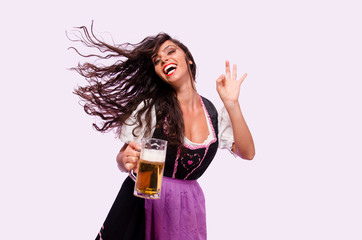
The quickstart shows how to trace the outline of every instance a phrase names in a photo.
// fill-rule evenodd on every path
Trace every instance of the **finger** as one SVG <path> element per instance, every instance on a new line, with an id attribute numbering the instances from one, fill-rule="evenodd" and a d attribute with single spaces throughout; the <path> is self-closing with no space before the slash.
<path id="1" fill-rule="evenodd" d="M 126 170 L 129 171 L 133 169 L 136 169 L 138 165 L 139 158 L 131 157 L 125 157 L 124 160 L 124 164 L 123 164 Z"/>
<path id="2" fill-rule="evenodd" d="M 224 74 L 220 75 L 217 79 L 216 82 L 219 84 L 223 83 L 223 82 L 225 79 L 225 75 Z"/>
<path id="3" fill-rule="evenodd" d="M 124 161 L 126 162 L 126 159 L 138 159 L 140 155 L 140 152 L 131 148 L 128 148 L 124 151 L 123 156 L 125 157 Z"/>
<path id="4" fill-rule="evenodd" d="M 247 73 L 244 73 L 240 79 L 237 81 L 241 82 L 238 84 L 240 84 L 244 81 L 247 76 Z"/>
<path id="5" fill-rule="evenodd" d="M 137 157 L 137 159 L 140 155 L 140 145 L 135 142 L 130 142 L 128 147 L 127 148 L 124 153 L 126 156 Z"/>
<path id="6" fill-rule="evenodd" d="M 130 171 L 135 168 L 135 164 L 133 163 L 125 163 L 124 165 L 126 170 L 129 171 Z"/>
<path id="7" fill-rule="evenodd" d="M 130 143 L 129 141 L 129 146 L 134 150 L 140 150 L 141 146 L 136 142 L 132 141 Z"/>
<path id="8" fill-rule="evenodd" d="M 225 63 L 226 73 L 226 77 L 229 78 L 230 78 L 230 74 L 231 76 L 230 71 L 230 64 L 228 60 L 227 59 Z"/>
<path id="9" fill-rule="evenodd" d="M 140 157 L 134 156 L 126 156 L 125 161 L 124 159 L 125 163 L 134 163 L 134 164 L 138 162 L 139 158 Z"/>
<path id="10" fill-rule="evenodd" d="M 237 65 L 235 64 L 233 64 L 233 68 L 232 79 L 235 80 L 236 80 L 237 76 Z"/>

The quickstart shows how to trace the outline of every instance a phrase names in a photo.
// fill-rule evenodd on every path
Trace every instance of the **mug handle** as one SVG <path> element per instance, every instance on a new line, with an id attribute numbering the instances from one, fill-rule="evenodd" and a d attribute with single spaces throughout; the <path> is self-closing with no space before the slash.
<path id="1" fill-rule="evenodd" d="M 137 177 L 134 175 L 133 168 L 129 173 L 130 178 L 135 182 L 136 182 Z M 140 150 L 134 150 L 140 152 L 142 151 Z"/>
<path id="2" fill-rule="evenodd" d="M 135 182 L 136 182 L 136 178 L 138 178 L 134 175 L 133 168 L 129 173 L 130 178 Z"/>

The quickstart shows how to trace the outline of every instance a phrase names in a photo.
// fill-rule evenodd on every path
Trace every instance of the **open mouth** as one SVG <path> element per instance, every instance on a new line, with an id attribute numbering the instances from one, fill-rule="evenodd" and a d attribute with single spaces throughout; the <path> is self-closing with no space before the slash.
<path id="1" fill-rule="evenodd" d="M 172 75 L 175 71 L 177 67 L 177 65 L 173 63 L 169 63 L 171 64 L 167 64 L 165 67 L 164 65 L 163 72 L 168 76 Z"/>

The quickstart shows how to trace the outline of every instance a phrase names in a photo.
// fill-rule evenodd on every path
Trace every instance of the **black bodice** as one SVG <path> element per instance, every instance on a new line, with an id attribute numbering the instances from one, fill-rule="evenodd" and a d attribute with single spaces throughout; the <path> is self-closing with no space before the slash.
<path id="1" fill-rule="evenodd" d="M 201 97 L 202 103 L 206 110 L 207 114 L 206 113 L 207 121 L 211 122 L 212 128 L 211 133 L 214 139 L 209 143 L 205 145 L 198 145 L 197 147 L 191 146 L 184 144 L 185 148 L 184 150 L 174 147 L 168 147 L 167 152 L 165 165 L 164 176 L 180 179 L 190 180 L 194 180 L 199 178 L 203 174 L 210 164 L 215 155 L 217 151 L 218 145 L 218 115 L 217 111 L 214 106 L 210 101 L 203 97 Z M 154 130 L 153 137 L 156 138 L 163 139 L 167 140 L 167 134 L 164 128 L 159 127 Z M 161 121 L 165 121 L 165 119 L 157 119 L 157 122 Z M 163 124 L 157 124 L 157 126 L 163 126 Z M 157 105 L 156 110 L 157 112 Z"/>

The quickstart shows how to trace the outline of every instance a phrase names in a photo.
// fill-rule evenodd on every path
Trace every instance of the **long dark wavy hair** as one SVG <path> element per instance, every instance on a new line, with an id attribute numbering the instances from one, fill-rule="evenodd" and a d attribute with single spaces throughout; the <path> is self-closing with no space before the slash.
<path id="1" fill-rule="evenodd" d="M 185 52 L 188 69 L 192 81 L 195 81 L 196 69 L 196 65 L 193 57 L 187 47 L 177 40 L 172 38 L 167 33 L 162 33 L 144 38 L 141 42 L 134 44 L 128 43 L 118 44 L 109 44 L 96 37 L 93 30 L 93 21 L 90 30 L 84 26 L 75 28 L 78 34 L 76 38 L 71 38 L 67 35 L 70 40 L 76 42 L 80 42 L 86 46 L 98 50 L 99 54 L 81 54 L 75 47 L 70 47 L 83 57 L 95 57 L 99 60 L 110 59 L 115 59 L 114 64 L 78 63 L 77 67 L 72 68 L 87 80 L 88 84 L 85 86 L 80 86 L 73 91 L 82 99 L 84 109 L 87 114 L 100 117 L 101 121 L 100 125 L 92 123 L 96 130 L 103 132 L 113 129 L 120 131 L 122 126 L 135 110 L 140 103 L 144 103 L 143 107 L 136 113 L 137 124 L 133 134 L 135 136 L 135 130 L 142 127 L 146 123 L 145 128 L 144 136 L 151 134 L 152 122 L 151 115 L 152 107 L 156 105 L 158 110 L 156 113 L 157 119 L 166 119 L 165 122 L 158 122 L 156 127 L 166 127 L 168 143 L 172 146 L 182 146 L 184 137 L 184 125 L 181 111 L 175 90 L 168 84 L 166 83 L 156 74 L 152 60 L 152 56 L 158 52 L 159 48 L 166 40 L 170 40 L 178 46 Z M 145 114 L 145 123 L 140 119 Z"/>

